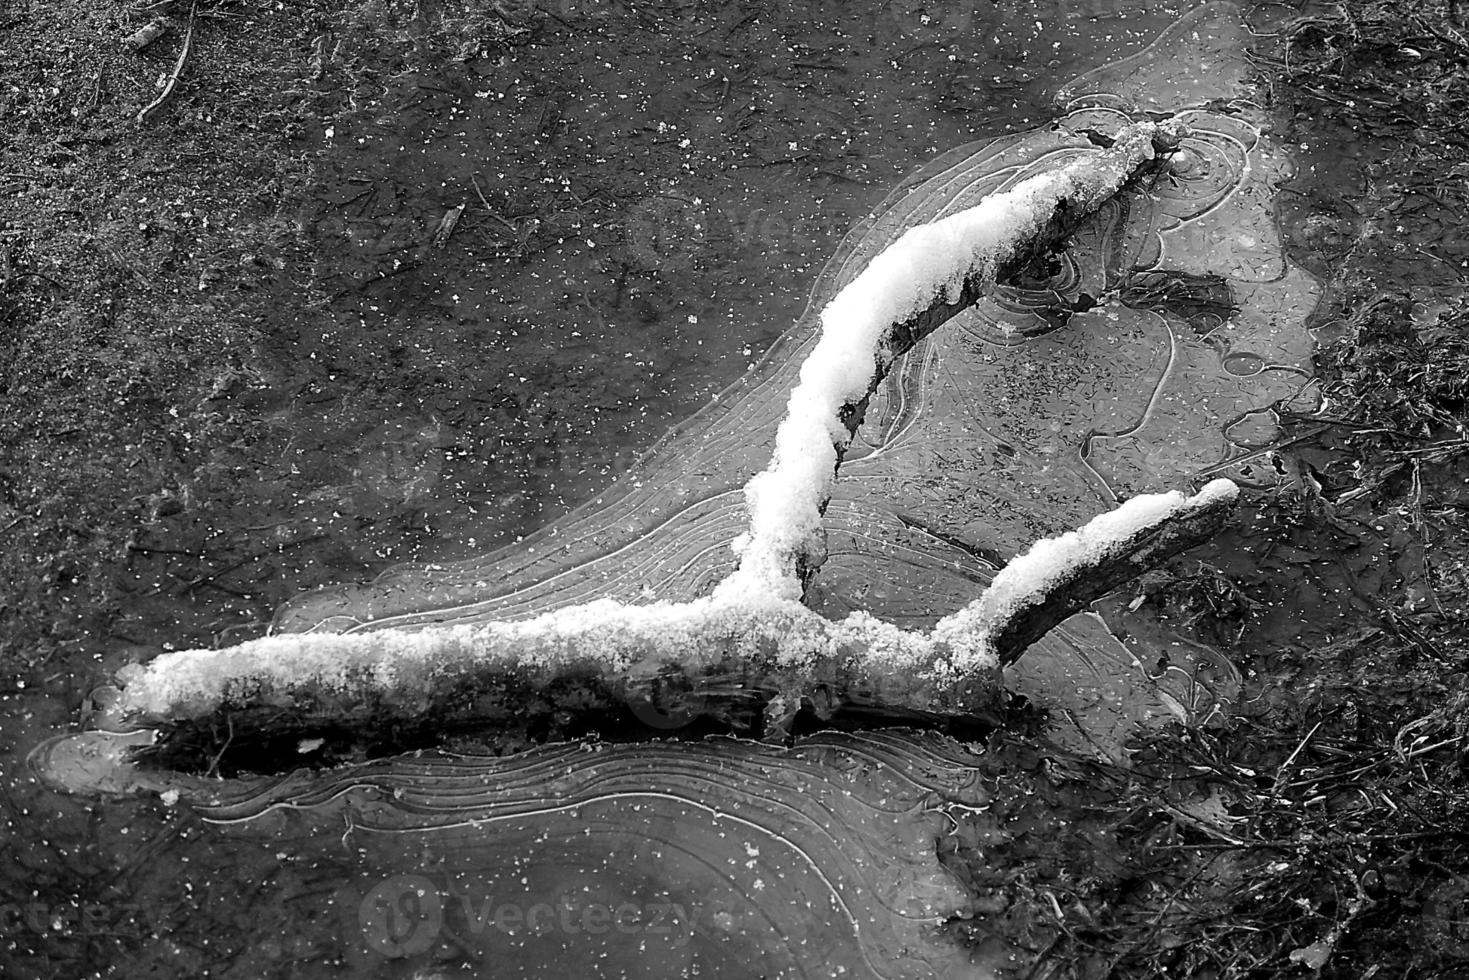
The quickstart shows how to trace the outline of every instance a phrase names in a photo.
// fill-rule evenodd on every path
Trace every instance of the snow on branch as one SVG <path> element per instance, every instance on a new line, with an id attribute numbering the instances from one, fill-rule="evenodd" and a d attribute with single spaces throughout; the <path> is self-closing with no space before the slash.
<path id="1" fill-rule="evenodd" d="M 1002 571 L 982 597 L 925 633 L 905 631 L 862 612 L 830 621 L 801 605 L 803 579 L 822 559 L 821 519 L 843 454 L 871 394 L 899 355 L 989 289 L 1007 266 L 1065 236 L 1066 228 L 1095 209 L 1180 136 L 1169 124 L 1145 123 L 1123 129 L 1113 145 L 991 196 L 970 210 L 910 230 L 879 256 L 821 312 L 822 338 L 805 363 L 777 436 L 773 460 L 747 487 L 751 530 L 736 543 L 741 566 L 709 596 L 692 602 L 626 606 L 607 600 L 557 610 L 520 622 L 330 635 L 278 634 L 222 650 L 169 653 L 119 676 L 125 686 L 102 724 L 206 733 L 227 715 L 229 733 L 426 728 L 441 733 L 540 711 L 593 710 L 675 689 L 709 713 L 733 713 L 751 702 L 787 714 L 819 690 L 825 699 L 943 716 L 983 713 L 998 691 L 999 669 L 1066 616 L 1137 573 L 1211 535 L 1224 520 L 1237 491 L 1229 481 L 1216 481 L 1191 498 L 1178 492 L 1140 497 L 1062 537 L 1041 541 Z"/>
<path id="2" fill-rule="evenodd" d="M 1007 664 L 1064 619 L 1175 554 L 1210 539 L 1225 525 L 1239 489 L 1232 481 L 1219 478 L 1189 498 L 1178 492 L 1138 496 L 1061 537 L 1038 540 L 1027 552 L 1009 561 L 975 602 L 936 623 L 931 636 L 952 648 L 956 670 L 987 663 L 994 657 Z"/>
<path id="3" fill-rule="evenodd" d="M 554 611 L 524 622 L 357 634 L 283 634 L 250 641 L 225 650 L 174 652 L 123 672 L 124 689 L 103 726 L 214 724 L 227 713 L 231 731 L 398 728 L 426 722 L 441 731 L 477 724 L 532 700 L 554 705 L 558 688 L 569 702 L 591 709 L 649 696 L 659 687 L 689 692 L 709 714 L 729 713 L 750 699 L 794 704 L 818 690 L 889 710 L 952 716 L 982 714 L 996 691 L 998 668 L 1079 607 L 1171 553 L 1204 541 L 1224 522 L 1238 491 L 1232 482 L 1219 479 L 1191 497 L 1178 492 L 1141 496 L 1058 538 L 1043 540 L 1000 572 L 985 594 L 926 633 L 902 630 L 862 612 L 829 621 L 794 600 L 768 596 L 745 601 L 713 596 L 689 602 L 627 607 L 608 600 Z"/>
<path id="4" fill-rule="evenodd" d="M 719 586 L 721 592 L 766 591 L 794 599 L 802 595 L 803 578 L 824 559 L 820 525 L 843 453 L 861 419 L 866 402 L 898 357 L 956 313 L 969 306 L 993 286 L 1000 271 L 1025 252 L 1043 249 L 1111 197 L 1161 150 L 1176 146 L 1184 130 L 1171 124 L 1139 123 L 1122 129 L 1109 149 L 1082 156 L 1059 169 L 1035 175 L 957 214 L 910 229 L 880 254 L 821 311 L 822 336 L 804 364 L 777 433 L 773 462 L 745 487 L 752 529 L 734 544 L 741 561 L 737 572 Z"/>

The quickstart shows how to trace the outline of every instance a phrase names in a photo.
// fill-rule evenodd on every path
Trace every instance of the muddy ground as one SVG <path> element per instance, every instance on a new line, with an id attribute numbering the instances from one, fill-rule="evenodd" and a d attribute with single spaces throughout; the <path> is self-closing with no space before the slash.
<path id="1" fill-rule="evenodd" d="M 434 287 L 429 245 L 443 201 L 413 201 L 408 226 L 378 228 L 371 272 L 321 253 L 320 151 L 329 122 L 380 96 L 386 83 L 352 61 L 353 37 L 390 28 L 402 43 L 386 73 L 401 87 L 424 62 L 460 59 L 465 86 L 536 38 L 580 28 L 526 4 L 499 3 L 468 17 L 399 5 L 199 4 L 179 90 L 139 123 L 179 56 L 185 10 L 170 37 L 138 55 L 119 42 L 149 20 L 114 2 L 11 3 L 0 7 L 0 201 L 0 687 L 6 778 L 1 902 L 80 906 L 103 894 L 131 912 L 102 929 L 35 928 L 8 911 L 0 955 L 7 977 L 77 976 L 128 962 L 127 976 L 228 974 L 243 932 L 228 921 L 233 870 L 164 845 L 208 834 L 193 818 L 149 800 L 96 806 L 55 799 L 21 774 L 15 752 L 74 721 L 99 678 L 165 643 L 207 645 L 259 634 L 276 604 L 306 587 L 364 576 L 405 554 L 423 554 L 472 500 L 497 492 L 495 534 L 507 538 L 554 515 L 562 479 L 569 499 L 603 474 L 530 466 L 528 456 L 577 424 L 535 397 L 544 386 L 583 386 L 625 438 L 649 442 L 723 381 L 672 376 L 696 362 L 675 356 L 640 373 L 640 388 L 610 396 L 568 362 L 511 382 L 483 410 L 511 461 L 491 488 L 469 466 L 433 476 L 465 488 L 445 509 L 416 498 L 417 454 L 452 417 L 457 391 L 485 380 L 455 371 L 454 350 L 473 339 L 512 357 L 519 334 L 542 326 L 523 314 L 496 337 L 395 338 L 361 306 L 331 306 L 348 287 L 370 297 L 375 277 Z M 1469 31 L 1456 2 L 1326 7 L 1297 23 L 1285 58 L 1267 63 L 1278 126 L 1300 155 L 1279 215 L 1294 257 L 1329 284 L 1318 322 L 1336 324 L 1318 359 L 1328 397 L 1323 416 L 1298 419 L 1271 461 L 1292 477 L 1279 493 L 1257 499 L 1240 531 L 1139 584 L 1135 594 L 1205 630 L 1245 671 L 1250 689 L 1231 723 L 1149 741 L 1131 772 L 1049 757 L 996 737 L 1046 792 L 1002 802 L 1040 832 L 996 850 L 953 836 L 947 860 L 996 899 L 971 930 L 998 930 L 1037 952 L 1033 976 L 1208 976 L 1455 977 L 1469 972 L 1468 642 L 1469 438 L 1463 427 L 1469 356 L 1469 239 L 1462 227 L 1469 187 Z M 644 180 L 678 144 L 653 128 L 635 181 L 596 159 L 557 158 L 572 182 L 479 183 L 497 214 L 456 229 L 497 262 L 588 236 L 622 256 L 633 234 L 617 217 L 657 188 Z M 594 326 L 604 305 L 625 303 L 648 319 L 701 317 L 661 273 L 701 274 L 697 260 L 654 238 L 636 263 L 609 261 L 602 283 L 558 292 Z M 834 131 L 812 165 L 832 168 L 829 243 L 866 207 L 863 187 L 892 183 L 906 160 L 862 161 Z M 506 152 L 532 170 L 558 129 L 565 83 L 549 64 L 518 98 Z M 701 17 L 730 31 L 750 15 L 744 7 L 595 4 L 603 42 L 631 51 L 667 17 Z M 811 271 L 752 246 L 718 276 L 782 278 L 791 299 L 768 322 L 789 323 Z M 301 331 L 301 309 L 330 309 L 373 343 L 337 343 Z M 963 141 L 981 118 L 915 135 L 914 154 Z M 774 129 L 762 137 L 751 193 L 792 142 Z M 537 307 L 534 283 L 517 283 L 505 307 Z M 368 392 L 352 405 L 325 409 L 345 386 Z M 345 250 L 363 237 L 333 226 Z M 736 364 L 755 336 L 729 344 Z M 809 85 L 838 84 L 813 68 Z"/>

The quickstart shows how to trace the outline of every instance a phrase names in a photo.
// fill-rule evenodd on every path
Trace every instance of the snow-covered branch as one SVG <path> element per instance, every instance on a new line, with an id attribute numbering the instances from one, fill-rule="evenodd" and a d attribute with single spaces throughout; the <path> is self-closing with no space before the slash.
<path id="1" fill-rule="evenodd" d="M 701 712 L 725 718 L 775 703 L 797 708 L 818 691 L 827 705 L 851 704 L 930 716 L 983 716 L 998 692 L 998 669 L 1077 608 L 1169 555 L 1206 539 L 1224 522 L 1238 489 L 1220 479 L 1190 498 L 1178 492 L 1137 497 L 1068 534 L 1040 542 L 1005 568 L 979 599 L 925 633 L 906 631 L 864 613 L 828 621 L 794 600 L 772 596 L 743 600 L 712 596 L 687 603 L 626 606 L 606 601 L 555 611 L 525 622 L 358 634 L 287 634 L 263 638 L 224 650 L 169 653 L 120 676 L 126 686 L 103 726 L 215 727 L 227 715 L 231 733 L 334 730 L 429 729 L 438 733 L 570 709 L 593 710 L 657 698 L 659 689 L 679 691 Z"/>
<path id="2" fill-rule="evenodd" d="M 709 596 L 691 602 L 625 606 L 608 600 L 557 610 L 524 622 L 329 635 L 279 634 L 223 650 L 166 654 L 119 677 L 126 686 L 102 723 L 117 726 L 157 725 L 178 734 L 206 732 L 226 715 L 230 733 L 403 730 L 445 731 L 570 710 L 595 710 L 653 697 L 660 689 L 681 692 L 707 713 L 728 716 L 764 707 L 770 728 L 820 691 L 820 701 L 944 716 L 983 714 L 998 691 L 998 670 L 1066 616 L 1126 579 L 1208 536 L 1222 523 L 1237 490 L 1219 480 L 1191 498 L 1178 493 L 1140 497 L 1062 537 L 1041 542 L 1009 565 L 974 603 L 923 633 L 903 630 L 863 613 L 829 621 L 801 605 L 803 577 L 822 562 L 821 520 L 845 449 L 870 397 L 896 358 L 990 288 L 1008 266 L 1052 245 L 1179 137 L 1167 124 L 1145 123 L 1122 130 L 1113 145 L 986 198 L 973 209 L 910 230 L 879 256 L 821 312 L 822 337 L 803 367 L 777 435 L 772 463 L 746 487 L 751 530 L 736 543 L 741 566 Z"/>
<path id="3" fill-rule="evenodd" d="M 1108 199 L 1162 150 L 1176 145 L 1183 130 L 1168 124 L 1138 123 L 1121 130 L 1109 148 L 1029 178 L 954 215 L 911 229 L 881 253 L 821 311 L 822 336 L 805 362 L 778 431 L 772 463 L 745 487 L 752 529 L 734 545 L 741 558 L 737 572 L 718 587 L 725 594 L 760 591 L 799 599 L 804 577 L 824 560 L 820 522 L 844 451 L 861 420 L 866 402 L 899 356 L 992 288 L 1000 271 L 1022 255 L 1047 248 Z"/>

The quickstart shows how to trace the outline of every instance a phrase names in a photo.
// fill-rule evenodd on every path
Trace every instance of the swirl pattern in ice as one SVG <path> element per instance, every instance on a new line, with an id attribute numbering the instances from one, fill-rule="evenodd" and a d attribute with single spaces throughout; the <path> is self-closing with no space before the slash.
<path id="1" fill-rule="evenodd" d="M 988 975 L 959 944 L 941 936 L 946 921 L 969 914 L 969 896 L 939 863 L 934 843 L 962 814 L 980 812 L 991 798 L 978 757 L 935 735 L 815 737 L 790 750 L 722 739 L 698 744 L 551 746 L 507 758 L 441 755 L 373 764 L 314 779 L 291 777 L 247 792 L 238 785 L 203 815 L 229 832 L 294 842 L 304 912 L 317 912 L 324 893 L 341 913 L 318 932 L 300 919 L 320 958 L 339 962 L 358 976 L 379 976 L 391 961 L 400 976 L 433 962 L 448 976 L 475 975 L 542 980 L 547 977 L 971 977 Z M 338 866 L 344 845 L 353 853 L 353 874 L 344 882 Z"/>

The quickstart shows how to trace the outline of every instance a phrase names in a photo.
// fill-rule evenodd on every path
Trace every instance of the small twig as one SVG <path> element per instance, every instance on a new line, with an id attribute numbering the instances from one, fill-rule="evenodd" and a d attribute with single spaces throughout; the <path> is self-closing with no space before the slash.
<path id="1" fill-rule="evenodd" d="M 139 111 L 136 120 L 139 125 L 145 122 L 148 115 L 160 107 L 174 92 L 191 50 L 197 3 L 191 4 L 188 24 L 183 45 L 173 71 L 166 83 L 163 90 L 155 100 Z"/>
<path id="2" fill-rule="evenodd" d="M 503 225 L 513 234 L 519 235 L 520 229 L 502 216 L 489 204 L 478 183 L 477 176 L 471 174 L 471 179 L 476 193 L 489 216 Z"/>
<path id="3" fill-rule="evenodd" d="M 1303 737 L 1278 770 L 1270 797 L 1271 801 L 1277 798 L 1283 786 L 1284 780 L 1296 759 L 1316 732 L 1320 729 L 1324 721 L 1318 721 Z"/>
<path id="4" fill-rule="evenodd" d="M 227 737 L 223 744 L 213 758 L 205 774 L 206 778 L 216 776 L 219 763 L 232 742 L 234 737 L 232 718 L 227 714 L 225 718 L 227 726 Z"/>
<path id="5" fill-rule="evenodd" d="M 1294 437 L 1268 445 L 1244 454 L 1196 471 L 1187 475 L 1196 479 L 1214 475 L 1224 471 L 1237 464 L 1266 455 L 1302 442 L 1328 431 L 1333 425 L 1321 425 Z"/>
<path id="6" fill-rule="evenodd" d="M 132 16 L 138 18 L 150 18 L 171 14 L 177 6 L 176 0 L 160 0 L 160 2 L 138 4 L 130 7 L 128 13 Z"/>
<path id="7" fill-rule="evenodd" d="M 1400 728 L 1394 739 L 1394 749 L 1399 758 L 1404 762 L 1440 748 L 1462 741 L 1467 736 L 1462 733 L 1426 746 L 1422 746 L 1409 750 L 1407 746 L 1411 736 L 1419 730 L 1436 725 L 1435 719 L 1430 716 L 1416 720 Z"/>
<path id="8" fill-rule="evenodd" d="M 356 828 L 353 821 L 350 809 L 343 813 L 345 829 L 341 837 L 342 846 L 350 853 L 352 848 L 349 843 L 349 839 Z"/>
<path id="9" fill-rule="evenodd" d="M 1425 746 L 1415 749 L 1407 753 L 1406 758 L 1412 759 L 1443 747 L 1461 742 L 1465 739 L 1466 735 L 1462 734 Z"/>

